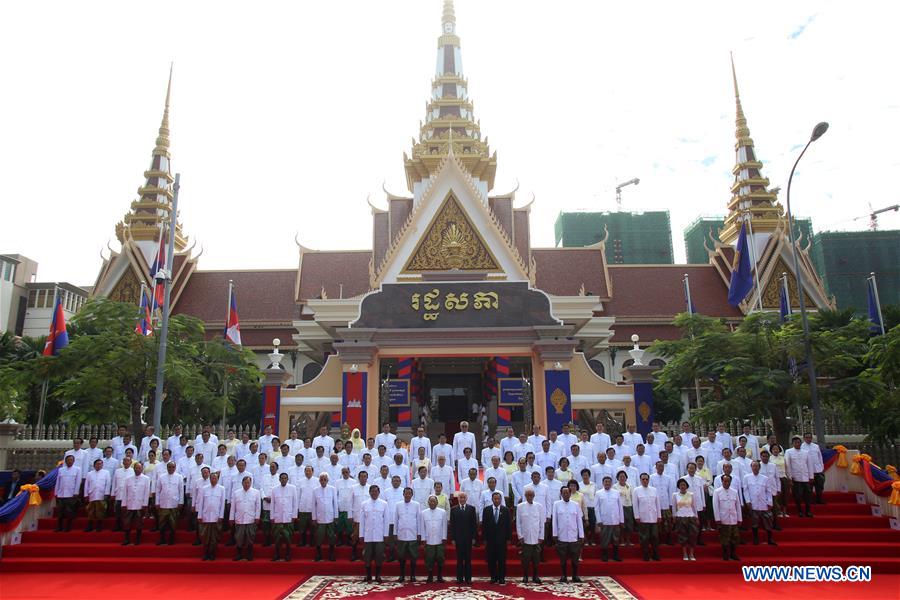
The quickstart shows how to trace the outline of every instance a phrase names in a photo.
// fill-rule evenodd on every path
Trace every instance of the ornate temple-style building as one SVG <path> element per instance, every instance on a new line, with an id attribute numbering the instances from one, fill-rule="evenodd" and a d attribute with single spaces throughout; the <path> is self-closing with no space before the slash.
<path id="1" fill-rule="evenodd" d="M 763 309 L 777 309 L 781 273 L 792 273 L 791 251 L 782 207 L 761 171 L 734 80 L 737 109 L 734 177 L 724 229 L 708 244 L 709 263 L 702 265 L 607 265 L 604 242 L 581 248 L 534 248 L 530 236 L 530 202 L 520 203 L 515 192 L 494 190 L 498 156 L 486 143 L 467 91 L 452 0 L 444 1 L 434 80 L 418 139 L 403 159 L 409 194 L 386 194 L 379 206 L 369 204 L 373 247 L 364 251 L 316 250 L 299 245 L 296 269 L 204 271 L 180 226 L 176 231 L 171 294 L 171 311 L 200 317 L 212 337 L 222 330 L 229 280 L 238 291 L 243 343 L 258 353 L 261 367 L 269 367 L 273 338 L 279 338 L 282 370 L 267 369 L 264 420 L 276 423 L 282 435 L 298 416 L 309 411 L 341 412 L 341 420 L 372 434 L 387 420 L 402 428 L 425 422 L 431 433 L 452 432 L 460 419 L 484 420 L 491 431 L 497 426 L 536 423 L 546 432 L 571 419 L 574 411 L 608 410 L 609 415 L 648 428 L 652 414 L 651 373 L 667 359 L 630 352 L 635 334 L 643 345 L 681 335 L 671 321 L 685 309 L 684 280 L 687 275 L 696 311 L 737 324 L 759 301 L 755 291 L 737 308 L 728 304 L 727 294 L 740 222 L 750 219 Z M 141 282 L 152 282 L 151 267 L 159 245 L 160 224 L 169 218 L 173 197 L 169 144 L 169 91 L 146 182 L 115 232 L 122 248 L 104 260 L 93 289 L 95 295 L 137 303 Z M 832 306 L 801 240 L 798 245 L 809 307 Z M 798 293 L 790 277 L 792 301 Z M 693 402 L 685 391 L 686 410 Z"/>

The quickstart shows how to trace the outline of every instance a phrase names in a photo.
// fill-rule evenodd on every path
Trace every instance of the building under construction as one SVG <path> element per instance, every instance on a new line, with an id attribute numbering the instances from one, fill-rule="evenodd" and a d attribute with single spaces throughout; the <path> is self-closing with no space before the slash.
<path id="1" fill-rule="evenodd" d="M 881 305 L 900 304 L 900 230 L 878 231 L 822 232 L 816 235 L 811 253 L 817 269 L 823 278 L 827 293 L 835 297 L 838 309 L 854 308 L 859 314 L 867 312 L 867 296 L 866 277 L 875 272 Z"/>
<path id="2" fill-rule="evenodd" d="M 605 247 L 607 263 L 612 264 L 673 264 L 673 253 L 670 218 L 668 211 L 649 211 L 645 212 L 560 212 L 555 224 L 555 234 L 556 246 L 569 247 L 582 247 L 591 245 L 606 239 Z"/>

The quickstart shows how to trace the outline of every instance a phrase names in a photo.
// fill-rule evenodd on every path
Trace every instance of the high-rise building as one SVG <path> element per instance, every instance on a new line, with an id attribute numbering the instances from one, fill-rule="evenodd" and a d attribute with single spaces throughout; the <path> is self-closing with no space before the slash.
<path id="1" fill-rule="evenodd" d="M 867 312 L 867 296 L 866 279 L 872 272 L 876 274 L 881 305 L 900 304 L 900 230 L 878 231 L 822 232 L 817 234 L 813 244 L 812 255 L 818 271 L 822 274 L 827 292 L 834 296 L 839 309 L 852 308 L 861 313 Z"/>
<path id="2" fill-rule="evenodd" d="M 688 264 L 705 264 L 709 262 L 707 247 L 711 248 L 715 245 L 713 240 L 718 240 L 719 232 L 724 228 L 725 217 L 713 216 L 715 217 L 699 217 L 684 230 L 684 239 L 686 251 L 686 259 Z M 806 244 L 813 239 L 813 230 L 811 220 L 806 218 L 796 218 L 794 222 L 796 240 L 804 240 Z"/>
<path id="3" fill-rule="evenodd" d="M 647 212 L 560 212 L 555 223 L 555 237 L 557 246 L 568 247 L 583 247 L 592 245 L 605 240 L 607 263 L 612 264 L 670 264 L 674 263 L 670 220 L 668 211 L 649 211 Z"/>

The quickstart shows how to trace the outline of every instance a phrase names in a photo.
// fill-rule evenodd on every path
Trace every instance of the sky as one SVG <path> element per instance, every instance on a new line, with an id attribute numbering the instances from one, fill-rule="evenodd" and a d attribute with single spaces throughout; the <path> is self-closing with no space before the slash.
<path id="1" fill-rule="evenodd" d="M 92 285 L 108 243 L 117 249 L 114 230 L 142 185 L 161 118 L 170 61 L 174 61 L 171 117 L 173 170 L 181 173 L 180 216 L 184 231 L 202 252 L 201 269 L 294 268 L 299 257 L 295 240 L 314 250 L 371 248 L 371 219 L 366 199 L 384 208 L 383 186 L 395 194 L 406 194 L 402 157 L 418 134 L 434 69 L 442 0 L 243 2 L 5 2 L 0 5 L 0 63 L 2 131 L 0 162 L 4 185 L 0 253 L 21 253 L 39 262 L 38 280 Z M 900 78 L 893 76 L 900 51 L 900 2 L 613 2 L 512 0 L 456 0 L 457 27 L 475 113 L 499 161 L 494 193 L 505 193 L 518 185 L 517 206 L 535 198 L 531 215 L 533 246 L 553 246 L 553 223 L 560 210 L 615 210 L 615 184 L 639 176 L 641 184 L 623 189 L 623 210 L 670 210 L 676 261 L 684 261 L 682 230 L 699 216 L 725 214 L 734 166 L 734 99 L 728 52 L 734 53 L 742 102 L 765 176 L 783 191 L 792 165 L 817 121 L 829 121 L 829 132 L 810 148 L 797 170 L 791 192 L 795 215 L 811 217 L 816 231 L 866 229 L 869 210 L 898 203 L 896 181 L 900 171 Z M 881 229 L 900 229 L 900 212 L 880 216 Z"/>

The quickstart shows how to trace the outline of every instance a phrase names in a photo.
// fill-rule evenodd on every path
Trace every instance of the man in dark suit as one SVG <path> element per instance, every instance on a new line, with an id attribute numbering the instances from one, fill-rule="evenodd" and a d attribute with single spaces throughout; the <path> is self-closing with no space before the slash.
<path id="1" fill-rule="evenodd" d="M 456 583 L 471 583 L 472 573 L 471 559 L 472 553 L 472 547 L 476 537 L 477 527 L 477 515 L 474 507 L 467 505 L 467 494 L 463 492 L 458 495 L 459 504 L 451 509 L 449 523 L 449 538 L 456 545 L 457 560 Z"/>
<path id="2" fill-rule="evenodd" d="M 11 479 L 0 499 L 0 505 L 4 504 L 8 501 L 12 500 L 21 490 L 21 472 L 17 469 L 13 469 L 11 473 Z"/>
<path id="3" fill-rule="evenodd" d="M 491 577 L 491 583 L 505 584 L 507 544 L 511 539 L 512 529 L 511 517 L 508 508 L 501 504 L 503 498 L 499 490 L 492 493 L 492 504 L 483 508 L 482 521 L 483 533 L 486 544 L 486 553 L 489 570 Z"/>

